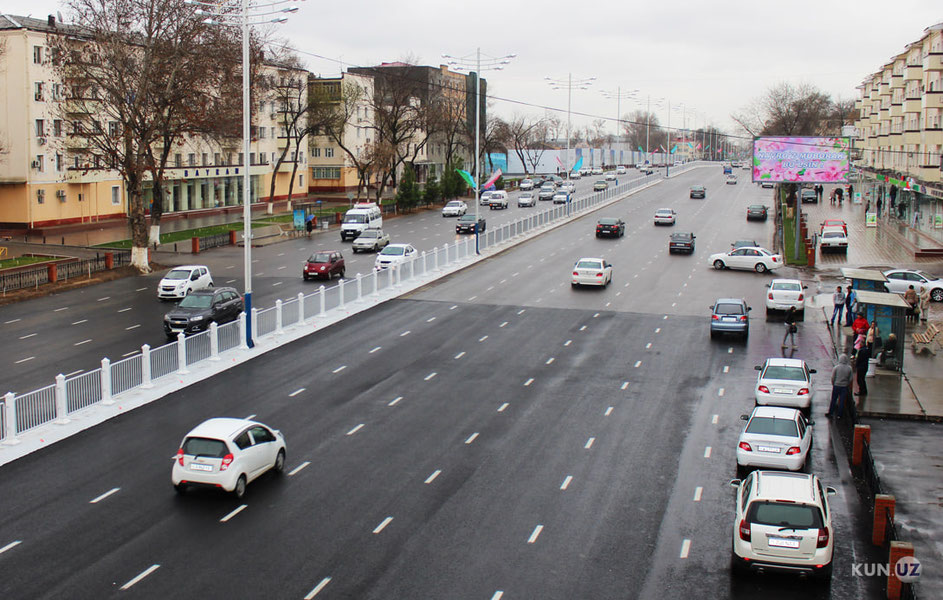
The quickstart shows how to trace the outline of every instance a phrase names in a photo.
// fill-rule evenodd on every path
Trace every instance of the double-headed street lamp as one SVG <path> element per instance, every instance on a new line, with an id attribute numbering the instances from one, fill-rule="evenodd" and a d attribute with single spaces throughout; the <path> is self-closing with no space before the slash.
<path id="1" fill-rule="evenodd" d="M 571 121 L 571 109 L 572 93 L 573 89 L 586 90 L 596 78 L 594 77 L 578 79 L 574 80 L 570 72 L 566 80 L 558 79 L 554 79 L 548 76 L 544 78 L 551 86 L 554 90 L 567 90 L 568 94 L 567 123 L 566 156 L 566 162 L 565 167 L 567 179 L 569 179 L 570 170 L 571 166 L 570 161 L 570 143 Z"/>
<path id="2" fill-rule="evenodd" d="M 252 334 L 251 236 L 250 151 L 250 84 L 249 31 L 250 25 L 277 24 L 286 22 L 287 18 L 282 15 L 298 12 L 298 6 L 283 6 L 294 0 L 275 0 L 264 3 L 259 3 L 252 0 L 231 0 L 220 2 L 209 2 L 198 0 L 186 0 L 186 4 L 198 7 L 195 14 L 206 17 L 203 23 L 230 26 L 237 25 L 241 27 L 242 47 L 243 136 L 243 165 L 244 277 L 245 281 L 244 308 L 246 315 L 246 346 L 250 348 L 254 346 Z M 238 6 L 238 13 L 234 10 Z"/>
<path id="3" fill-rule="evenodd" d="M 493 57 L 486 55 L 483 62 L 480 46 L 474 54 L 457 57 L 442 53 L 443 58 L 447 59 L 447 64 L 451 66 L 457 71 L 470 71 L 475 73 L 475 170 L 475 213 L 476 223 L 475 228 L 476 254 L 480 254 L 479 235 L 479 216 L 481 179 L 480 172 L 481 159 L 480 152 L 480 74 L 483 70 L 503 70 L 504 66 L 510 63 L 511 59 L 515 58 L 517 54 L 510 54 L 500 57 Z"/>
<path id="4" fill-rule="evenodd" d="M 635 99 L 636 98 L 635 94 L 641 91 L 637 89 L 623 92 L 620 85 L 618 86 L 616 91 L 601 90 L 602 95 L 608 99 L 615 99 L 617 102 L 617 111 L 615 124 L 616 128 L 616 138 L 617 143 L 620 135 L 620 129 L 622 116 L 621 113 L 621 100 Z"/>

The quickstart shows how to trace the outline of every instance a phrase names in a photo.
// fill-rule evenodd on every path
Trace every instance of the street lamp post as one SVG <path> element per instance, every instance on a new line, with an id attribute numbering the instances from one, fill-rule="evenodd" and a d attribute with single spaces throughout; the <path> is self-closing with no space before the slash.
<path id="1" fill-rule="evenodd" d="M 550 84 L 553 89 L 558 90 L 566 89 L 568 93 L 567 124 L 566 155 L 566 161 L 565 166 L 567 179 L 569 180 L 570 162 L 571 111 L 572 93 L 573 88 L 583 90 L 588 89 L 596 77 L 584 78 L 573 80 L 572 73 L 568 73 L 568 77 L 566 80 L 558 79 L 554 79 L 548 76 L 544 78 Z"/>
<path id="2" fill-rule="evenodd" d="M 615 123 L 616 129 L 616 138 L 617 143 L 620 134 L 621 116 L 621 99 L 632 99 L 636 97 L 635 94 L 641 91 L 637 89 L 624 92 L 621 91 L 621 86 L 618 86 L 616 92 L 601 90 L 602 95 L 608 99 L 615 99 L 617 102 L 617 110 Z"/>
<path id="3" fill-rule="evenodd" d="M 251 198 L 250 187 L 251 183 L 249 162 L 250 146 L 250 119 L 251 115 L 250 98 L 250 78 L 249 37 L 250 25 L 257 25 L 274 23 L 279 24 L 288 21 L 284 16 L 271 16 L 293 13 L 299 11 L 297 6 L 278 7 L 287 4 L 293 0 L 275 0 L 265 3 L 256 3 L 252 0 L 239 0 L 239 13 L 223 12 L 227 6 L 235 6 L 235 0 L 223 3 L 206 2 L 199 0 L 186 0 L 186 4 L 198 7 L 194 14 L 206 17 L 203 23 L 221 25 L 240 25 L 242 46 L 242 72 L 243 116 L 242 120 L 243 146 L 243 206 L 244 270 L 244 310 L 247 317 L 251 317 L 252 304 L 251 243 Z M 246 346 L 250 348 L 254 346 L 252 327 L 252 318 L 246 318 Z"/>
<path id="4" fill-rule="evenodd" d="M 486 56 L 483 64 L 480 46 L 475 53 L 473 63 L 471 54 L 461 57 L 454 57 L 444 53 L 442 57 L 448 59 L 447 64 L 454 67 L 456 71 L 462 70 L 469 71 L 474 68 L 476 86 L 475 91 L 475 214 L 476 221 L 475 230 L 475 244 L 476 254 L 480 254 L 479 233 L 480 188 L 481 182 L 480 167 L 481 163 L 480 148 L 480 74 L 482 69 L 491 70 L 503 70 L 504 66 L 510 63 L 511 59 L 515 58 L 517 54 L 509 54 L 502 57 L 494 57 Z"/>

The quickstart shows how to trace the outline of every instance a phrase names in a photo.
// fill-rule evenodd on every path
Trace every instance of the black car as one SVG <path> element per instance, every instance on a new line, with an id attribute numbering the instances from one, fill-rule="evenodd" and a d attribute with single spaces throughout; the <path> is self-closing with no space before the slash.
<path id="1" fill-rule="evenodd" d="M 669 242 L 669 253 L 682 252 L 693 254 L 695 247 L 695 242 L 696 236 L 690 232 L 677 232 L 670 235 Z"/>
<path id="2" fill-rule="evenodd" d="M 596 228 L 596 237 L 608 236 L 619 237 L 623 236 L 625 232 L 625 223 L 623 220 L 615 218 L 602 218 L 598 220 Z"/>
<path id="3" fill-rule="evenodd" d="M 467 214 L 459 217 L 456 226 L 456 233 L 474 233 L 476 230 L 480 233 L 484 232 L 486 228 L 486 222 L 484 218 L 478 218 L 476 222 L 475 214 Z"/>
<path id="4" fill-rule="evenodd" d="M 695 185 L 690 188 L 690 198 L 698 198 L 702 199 L 706 198 L 706 187 L 699 185 Z"/>
<path id="5" fill-rule="evenodd" d="M 761 247 L 755 240 L 737 240 L 731 244 L 732 248 L 737 249 L 743 247 Z"/>
<path id="6" fill-rule="evenodd" d="M 764 205 L 750 205 L 747 209 L 746 217 L 748 221 L 751 220 L 757 220 L 766 221 L 768 217 L 768 207 Z"/>
<path id="7" fill-rule="evenodd" d="M 236 320 L 244 309 L 242 296 L 233 287 L 221 287 L 194 291 L 189 294 L 172 310 L 164 315 L 164 330 L 169 340 L 176 339 L 178 333 L 193 334 L 209 329 L 210 323 L 214 322 L 218 324 Z"/>

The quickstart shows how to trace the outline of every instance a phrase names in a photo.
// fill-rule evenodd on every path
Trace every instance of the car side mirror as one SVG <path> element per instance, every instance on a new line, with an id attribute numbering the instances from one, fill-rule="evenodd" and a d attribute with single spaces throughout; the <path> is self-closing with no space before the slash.
<path id="1" fill-rule="evenodd" d="M 771 285 L 772 284 L 768 283 L 766 285 L 767 288 L 771 287 Z"/>
<path id="2" fill-rule="evenodd" d="M 753 370 L 760 371 L 762 370 L 762 366 L 760 365 L 756 365 Z"/>
<path id="3" fill-rule="evenodd" d="M 199 279 L 199 274 L 195 273 L 191 275 L 190 279 L 191 281 L 195 281 Z"/>
<path id="4" fill-rule="evenodd" d="M 808 289 L 808 286 L 807 285 L 803 285 L 802 288 L 803 289 Z"/>
<path id="5" fill-rule="evenodd" d="M 815 369 L 810 369 L 810 373 L 817 373 L 817 370 Z"/>
<path id="6" fill-rule="evenodd" d="M 747 310 L 748 312 L 752 310 L 752 307 L 749 307 L 748 305 Z"/>
<path id="7" fill-rule="evenodd" d="M 806 422 L 808 426 L 810 426 L 814 425 L 815 421 L 811 419 Z"/>
<path id="8" fill-rule="evenodd" d="M 832 487 L 828 486 L 830 487 L 826 487 L 826 495 L 830 496 L 835 495 L 838 493 L 836 489 Z"/>
<path id="9" fill-rule="evenodd" d="M 739 488 L 742 482 L 740 479 L 733 479 L 729 481 L 729 483 L 730 487 L 737 488 Z"/>
<path id="10" fill-rule="evenodd" d="M 749 419 L 749 415 L 745 414 L 741 414 L 743 415 L 740 415 L 740 419 L 744 421 L 748 421 Z"/>

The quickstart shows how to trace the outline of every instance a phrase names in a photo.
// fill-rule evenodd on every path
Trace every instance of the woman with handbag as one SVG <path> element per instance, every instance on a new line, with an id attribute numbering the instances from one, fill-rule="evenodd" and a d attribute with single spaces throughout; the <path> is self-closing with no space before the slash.
<path id="1" fill-rule="evenodd" d="M 781 348 L 787 348 L 786 339 L 790 338 L 792 348 L 796 348 L 795 335 L 798 330 L 796 323 L 796 310 L 794 306 L 790 306 L 785 315 L 785 320 L 786 332 L 785 332 Z"/>

